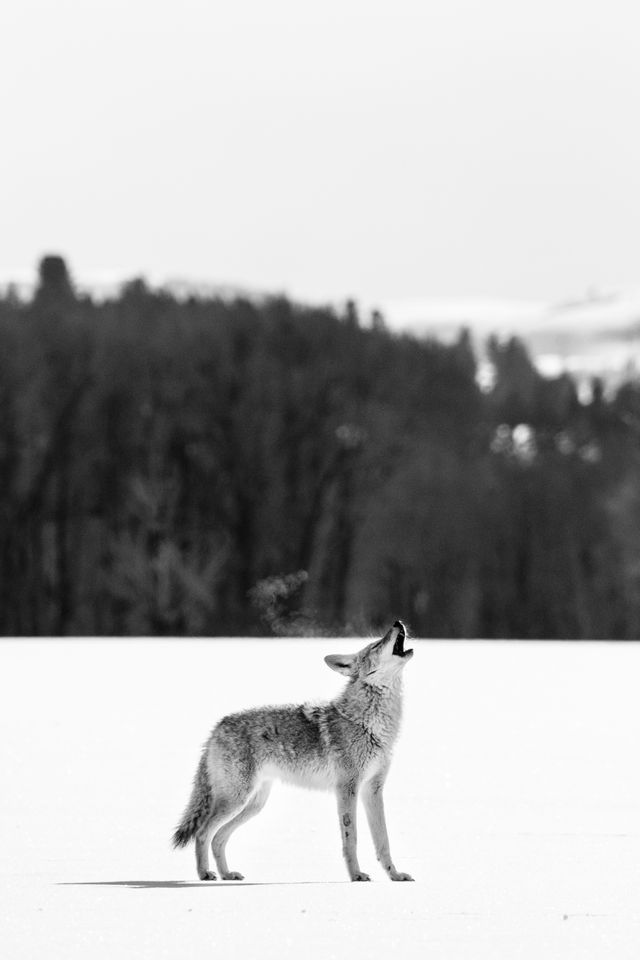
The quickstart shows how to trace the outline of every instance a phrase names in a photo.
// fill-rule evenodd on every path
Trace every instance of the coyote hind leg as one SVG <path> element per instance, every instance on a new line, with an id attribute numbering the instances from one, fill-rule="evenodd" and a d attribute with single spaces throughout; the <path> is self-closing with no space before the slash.
<path id="1" fill-rule="evenodd" d="M 232 833 L 240 826 L 255 816 L 263 809 L 271 789 L 271 782 L 266 781 L 259 788 L 249 799 L 243 808 L 234 816 L 219 827 L 211 842 L 211 847 L 221 879 L 226 880 L 243 880 L 244 876 L 238 872 L 229 870 L 226 858 L 226 845 Z"/>
<path id="2" fill-rule="evenodd" d="M 214 835 L 221 826 L 232 818 L 246 802 L 248 796 L 248 792 L 236 797 L 221 796 L 216 799 L 210 817 L 197 829 L 195 841 L 197 874 L 200 880 L 217 880 L 216 874 L 209 869 L 209 846 Z"/>

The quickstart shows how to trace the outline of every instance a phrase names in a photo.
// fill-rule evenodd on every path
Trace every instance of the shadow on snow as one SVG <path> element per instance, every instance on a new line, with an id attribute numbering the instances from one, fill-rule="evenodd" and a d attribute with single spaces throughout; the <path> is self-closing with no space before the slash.
<path id="1" fill-rule="evenodd" d="M 55 884 L 61 886 L 118 886 L 133 889 L 168 889 L 203 888 L 226 887 L 292 885 L 296 886 L 304 884 L 309 885 L 315 885 L 331 883 L 344 883 L 348 881 L 265 881 L 261 882 L 251 881 L 206 881 L 192 882 L 176 880 L 113 880 L 109 881 L 86 881 L 62 882 Z"/>

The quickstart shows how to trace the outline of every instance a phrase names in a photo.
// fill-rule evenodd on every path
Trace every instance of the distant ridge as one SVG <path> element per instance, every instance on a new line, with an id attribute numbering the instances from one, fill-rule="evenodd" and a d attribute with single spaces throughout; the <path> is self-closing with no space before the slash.
<path id="1" fill-rule="evenodd" d="M 613 387 L 621 380 L 636 376 L 640 366 L 640 287 L 616 291 L 590 291 L 583 297 L 554 302 L 505 300 L 481 298 L 390 301 L 382 306 L 389 328 L 398 332 L 409 332 L 419 336 L 433 336 L 447 340 L 453 339 L 464 326 L 470 329 L 480 354 L 483 342 L 493 333 L 501 338 L 517 336 L 525 342 L 541 372 L 553 376 L 567 371 L 579 380 L 599 376 Z"/>

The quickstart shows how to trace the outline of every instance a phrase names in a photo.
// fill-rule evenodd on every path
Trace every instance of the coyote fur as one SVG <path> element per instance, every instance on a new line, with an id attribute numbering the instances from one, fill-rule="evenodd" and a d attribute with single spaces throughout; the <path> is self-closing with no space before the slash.
<path id="1" fill-rule="evenodd" d="M 191 798 L 173 837 L 173 845 L 180 848 L 195 839 L 197 873 L 201 880 L 217 880 L 216 874 L 209 869 L 208 847 L 212 850 L 221 880 L 243 880 L 243 875 L 228 868 L 225 849 L 232 832 L 264 808 L 273 778 L 311 788 L 336 790 L 343 854 L 351 881 L 369 881 L 369 876 L 360 869 L 357 855 L 356 808 L 359 791 L 363 801 L 378 860 L 391 880 L 407 881 L 413 878 L 397 870 L 391 858 L 382 793 L 401 719 L 402 670 L 414 652 L 403 647 L 407 632 L 402 622 L 397 620 L 385 636 L 354 654 L 325 656 L 326 665 L 349 678 L 345 689 L 332 701 L 320 704 L 285 705 L 251 709 L 224 717 L 214 728 L 205 746 L 195 776 Z"/>

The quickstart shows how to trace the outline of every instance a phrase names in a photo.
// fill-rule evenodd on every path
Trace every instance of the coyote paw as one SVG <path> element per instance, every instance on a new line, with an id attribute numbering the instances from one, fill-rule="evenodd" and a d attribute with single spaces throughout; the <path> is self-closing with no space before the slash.
<path id="1" fill-rule="evenodd" d="M 407 873 L 395 872 L 391 876 L 392 881 L 412 881 L 415 879 Z"/>
<path id="2" fill-rule="evenodd" d="M 232 881 L 230 880 L 240 881 L 245 880 L 244 875 L 239 872 L 235 871 L 228 871 L 228 872 L 221 874 L 221 879 L 223 880 Z"/>
<path id="3" fill-rule="evenodd" d="M 363 872 L 359 872 L 354 874 L 351 878 L 352 881 L 370 881 L 370 876 Z"/>
<path id="4" fill-rule="evenodd" d="M 215 873 L 211 871 L 207 871 L 198 877 L 201 881 L 216 881 L 217 877 Z"/>

